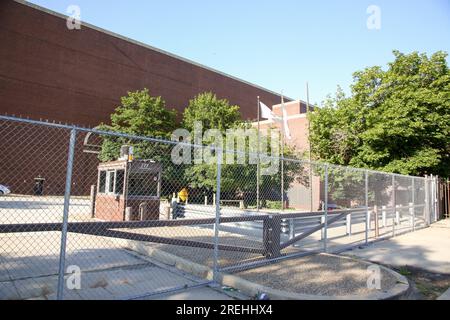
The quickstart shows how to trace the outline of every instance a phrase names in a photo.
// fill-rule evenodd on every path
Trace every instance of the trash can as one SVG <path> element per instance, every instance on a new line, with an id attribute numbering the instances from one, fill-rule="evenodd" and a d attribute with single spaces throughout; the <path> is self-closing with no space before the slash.
<path id="1" fill-rule="evenodd" d="M 44 185 L 45 179 L 40 177 L 36 177 L 38 178 L 34 178 L 34 195 L 38 196 L 42 196 L 44 191 Z"/>

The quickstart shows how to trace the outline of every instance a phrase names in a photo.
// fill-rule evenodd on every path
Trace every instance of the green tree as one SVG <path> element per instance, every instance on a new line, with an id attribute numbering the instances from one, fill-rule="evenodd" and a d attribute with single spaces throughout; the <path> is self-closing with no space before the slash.
<path id="1" fill-rule="evenodd" d="M 450 176 L 450 73 L 446 60 L 447 54 L 440 51 L 429 56 L 415 52 L 406 55 L 394 50 L 395 60 L 389 64 L 386 70 L 376 66 L 355 73 L 350 97 L 346 97 L 339 88 L 335 97 L 328 97 L 321 108 L 309 115 L 311 131 L 310 140 L 314 157 L 331 163 L 412 175 L 436 174 L 443 176 Z"/>
<path id="2" fill-rule="evenodd" d="M 102 123 L 97 129 L 108 131 L 124 133 L 136 136 L 169 139 L 171 134 L 176 128 L 176 111 L 167 109 L 164 100 L 160 97 L 152 97 L 147 89 L 138 91 L 132 92 L 128 92 L 127 96 L 121 97 L 121 105 L 117 107 L 111 117 L 111 124 L 109 125 Z M 184 177 L 183 167 L 175 166 L 171 160 L 171 151 L 172 145 L 164 143 L 149 141 L 142 139 L 135 139 L 103 135 L 103 141 L 99 159 L 103 162 L 115 160 L 119 157 L 121 145 L 130 145 L 134 147 L 135 158 L 140 159 L 150 159 L 162 163 L 163 169 L 163 185 L 162 189 L 163 193 L 174 192 L 170 185 L 177 183 Z"/>
<path id="3" fill-rule="evenodd" d="M 240 126 L 242 122 L 239 106 L 234 105 L 230 105 L 226 99 L 218 99 L 216 95 L 211 92 L 206 92 L 198 95 L 189 101 L 189 105 L 184 110 L 182 123 L 184 128 L 188 130 L 193 134 L 196 122 L 202 123 L 202 138 L 205 131 L 211 129 L 218 129 L 223 137 L 228 129 L 235 128 Z M 185 173 L 185 178 L 191 188 L 201 189 L 206 193 L 211 193 L 216 189 L 217 165 L 204 162 L 200 164 L 195 164 L 186 168 Z M 212 139 L 201 142 L 205 145 L 213 143 Z M 202 151 L 197 148 L 193 148 L 191 153 Z"/>
<path id="4" fill-rule="evenodd" d="M 230 105 L 228 101 L 224 99 L 219 99 L 212 93 L 208 92 L 199 95 L 190 101 L 189 106 L 184 110 L 183 121 L 184 127 L 192 132 L 196 122 L 201 122 L 203 129 L 202 135 L 207 129 L 218 129 L 224 138 L 228 129 L 237 129 L 246 130 L 252 128 L 251 123 L 242 121 L 238 106 Z M 238 155 L 234 154 L 235 160 L 235 164 L 222 163 L 221 180 L 221 190 L 223 198 L 227 198 L 236 199 L 236 197 L 245 199 L 247 204 L 256 204 L 257 170 L 257 164 L 248 164 L 249 156 L 247 151 L 245 165 L 238 163 Z M 185 175 L 188 186 L 192 189 L 201 189 L 205 193 L 210 194 L 216 190 L 217 165 L 215 163 L 207 163 L 195 164 L 186 168 Z M 260 188 L 262 198 L 277 197 L 273 195 L 278 193 L 278 199 L 280 198 L 281 180 L 280 169 L 277 174 L 261 176 L 261 183 Z M 284 174 L 285 190 L 287 190 L 292 182 L 299 177 L 301 170 L 301 166 L 299 162 L 286 162 Z M 284 156 L 290 158 L 295 157 L 295 150 L 286 146 Z M 250 139 L 246 140 L 246 150 L 257 150 L 256 146 L 250 146 Z M 203 143 L 208 145 L 214 142 L 213 140 L 203 140 Z M 268 144 L 269 148 L 268 152 L 271 153 L 270 142 Z M 225 153 L 222 158 L 225 159 Z M 225 137 L 223 141 L 225 144 Z"/>
<path id="5" fill-rule="evenodd" d="M 102 124 L 97 127 L 103 130 L 123 133 L 147 137 L 157 137 L 165 139 L 170 138 L 170 135 L 176 127 L 176 111 L 166 109 L 164 100 L 160 97 L 152 97 L 149 93 L 148 89 L 132 92 L 128 92 L 127 96 L 121 97 L 121 105 L 117 107 L 111 117 L 111 125 Z M 137 144 L 136 152 L 138 157 L 146 157 L 149 151 L 145 146 L 152 145 L 148 143 L 140 143 L 140 141 L 133 141 L 123 138 L 113 138 L 105 137 L 100 155 L 100 161 L 110 161 L 116 159 L 120 152 L 121 145 L 128 143 Z"/>
<path id="6" fill-rule="evenodd" d="M 226 129 L 228 129 L 242 122 L 241 121 L 240 107 L 236 105 L 230 105 L 226 99 L 218 99 L 216 95 L 211 92 L 206 92 L 198 95 L 189 101 L 188 107 L 184 110 L 182 123 L 184 128 L 192 131 L 194 128 L 195 121 L 201 121 L 204 130 L 211 129 L 217 129 L 224 133 Z"/>

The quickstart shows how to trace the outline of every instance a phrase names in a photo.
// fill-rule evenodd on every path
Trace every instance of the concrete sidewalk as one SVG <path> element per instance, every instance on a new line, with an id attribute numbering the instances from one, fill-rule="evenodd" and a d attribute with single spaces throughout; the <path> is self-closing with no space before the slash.
<path id="1" fill-rule="evenodd" d="M 410 266 L 423 269 L 435 273 L 446 274 L 450 274 L 450 219 L 435 222 L 431 227 L 372 244 L 365 248 L 356 249 L 342 253 L 346 255 L 355 256 L 370 261 L 398 267 L 405 266 Z"/>

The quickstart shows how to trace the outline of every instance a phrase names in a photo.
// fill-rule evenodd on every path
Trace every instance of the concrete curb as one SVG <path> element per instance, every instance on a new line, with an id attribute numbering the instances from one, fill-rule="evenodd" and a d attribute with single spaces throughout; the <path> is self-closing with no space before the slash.
<path id="1" fill-rule="evenodd" d="M 397 280 L 397 284 L 392 288 L 386 291 L 377 291 L 371 294 L 363 295 L 329 296 L 303 294 L 284 291 L 257 284 L 231 274 L 218 273 L 218 280 L 222 285 L 234 288 L 251 297 L 255 297 L 261 293 L 265 293 L 273 300 L 392 300 L 397 299 L 406 293 L 409 288 L 409 282 L 405 277 L 387 267 L 351 257 L 341 256 L 330 254 L 322 254 L 332 257 L 337 257 L 341 259 L 357 261 L 367 265 L 377 265 L 383 270 L 394 276 Z M 132 240 L 118 239 L 114 239 L 114 242 L 124 247 L 142 254 L 153 258 L 158 261 L 207 280 L 213 280 L 213 270 L 209 267 L 202 265 L 163 251 L 158 249 L 152 248 L 141 242 Z"/>
<path id="2" fill-rule="evenodd" d="M 115 243 L 131 250 L 150 257 L 164 264 L 175 267 L 177 269 L 186 272 L 203 279 L 209 280 L 213 280 L 213 270 L 207 266 L 195 263 L 191 261 L 166 252 L 158 249 L 149 247 L 145 243 L 133 240 L 119 239 L 112 239 Z"/>

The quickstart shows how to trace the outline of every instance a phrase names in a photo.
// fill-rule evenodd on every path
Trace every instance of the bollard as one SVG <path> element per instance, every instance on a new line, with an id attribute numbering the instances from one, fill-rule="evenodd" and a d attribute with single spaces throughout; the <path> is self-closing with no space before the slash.
<path id="1" fill-rule="evenodd" d="M 349 214 L 346 217 L 346 232 L 348 236 L 351 236 L 352 230 L 352 224 L 351 220 L 352 216 L 353 215 Z"/>
<path id="2" fill-rule="evenodd" d="M 132 209 L 131 207 L 127 207 L 125 210 L 125 221 L 132 221 Z"/>
<path id="3" fill-rule="evenodd" d="M 138 218 L 140 221 L 144 221 L 148 219 L 148 207 L 146 202 L 143 202 L 139 204 L 139 214 Z"/>
<path id="4" fill-rule="evenodd" d="M 375 204 L 374 209 L 374 214 L 375 230 L 375 237 L 378 238 L 379 236 L 379 221 L 378 208 Z"/>
<path id="5" fill-rule="evenodd" d="M 414 203 L 409 203 L 409 209 L 410 219 L 410 223 L 412 231 L 416 230 L 415 229 L 415 212 Z"/>
<path id="6" fill-rule="evenodd" d="M 383 205 L 382 208 L 382 224 L 385 229 L 387 226 L 387 206 Z"/>
<path id="7" fill-rule="evenodd" d="M 166 220 L 170 220 L 171 218 L 171 206 L 169 205 L 168 204 L 165 208 L 165 216 Z"/>
<path id="8" fill-rule="evenodd" d="M 321 231 L 321 240 L 324 240 L 325 238 L 325 228 L 322 228 Z M 325 224 L 325 216 L 322 216 L 320 222 L 321 224 Z"/>
<path id="9" fill-rule="evenodd" d="M 400 225 L 400 211 L 399 213 L 400 208 L 399 210 L 400 205 L 396 205 L 395 216 L 395 223 L 398 225 Z"/>
<path id="10" fill-rule="evenodd" d="M 91 218 L 95 218 L 95 208 L 96 190 L 96 185 L 91 185 L 90 196 L 90 206 Z"/>
<path id="11" fill-rule="evenodd" d="M 289 239 L 293 239 L 295 236 L 295 228 L 294 219 L 289 219 Z"/>

